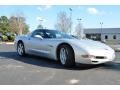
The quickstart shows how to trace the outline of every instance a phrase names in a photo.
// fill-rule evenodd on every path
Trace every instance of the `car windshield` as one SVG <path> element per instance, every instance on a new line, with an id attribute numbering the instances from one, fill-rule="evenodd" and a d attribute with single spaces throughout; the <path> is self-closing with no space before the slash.
<path id="1" fill-rule="evenodd" d="M 46 38 L 64 38 L 69 39 L 73 39 L 75 38 L 71 36 L 63 32 L 62 32 L 55 30 L 45 30 L 45 34 Z"/>

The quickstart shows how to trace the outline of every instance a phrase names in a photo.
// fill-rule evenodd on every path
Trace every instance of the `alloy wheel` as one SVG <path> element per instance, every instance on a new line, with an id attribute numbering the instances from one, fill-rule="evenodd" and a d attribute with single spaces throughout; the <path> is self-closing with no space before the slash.
<path id="1" fill-rule="evenodd" d="M 61 48 L 60 51 L 60 60 L 63 65 L 66 63 L 68 53 L 67 49 L 63 48 Z"/>
<path id="2" fill-rule="evenodd" d="M 17 50 L 19 55 L 23 55 L 24 51 L 24 47 L 22 43 L 19 43 L 18 46 Z"/>

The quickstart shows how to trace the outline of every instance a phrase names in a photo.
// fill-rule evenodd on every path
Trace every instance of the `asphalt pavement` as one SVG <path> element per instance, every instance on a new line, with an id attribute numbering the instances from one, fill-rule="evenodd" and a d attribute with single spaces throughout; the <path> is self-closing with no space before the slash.
<path id="1" fill-rule="evenodd" d="M 60 65 L 59 62 L 58 62 L 43 58 L 29 55 L 25 57 L 20 57 L 16 52 L 13 45 L 0 44 L 0 84 L 3 85 L 75 85 L 73 84 L 82 85 L 120 85 L 120 52 L 116 52 L 116 59 L 112 62 L 107 63 L 98 65 L 86 65 L 78 63 L 77 63 L 75 67 L 71 68 L 65 68 Z"/>

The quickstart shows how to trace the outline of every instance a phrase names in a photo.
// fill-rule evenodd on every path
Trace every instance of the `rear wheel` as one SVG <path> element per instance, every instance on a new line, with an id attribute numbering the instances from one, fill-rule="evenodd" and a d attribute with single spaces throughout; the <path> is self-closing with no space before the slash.
<path id="1" fill-rule="evenodd" d="M 62 45 L 59 47 L 58 54 L 58 58 L 63 66 L 67 67 L 71 67 L 75 65 L 74 52 L 72 48 L 70 46 L 66 45 Z"/>
<path id="2" fill-rule="evenodd" d="M 17 51 L 20 56 L 25 56 L 25 50 L 23 42 L 18 42 L 17 47 Z"/>

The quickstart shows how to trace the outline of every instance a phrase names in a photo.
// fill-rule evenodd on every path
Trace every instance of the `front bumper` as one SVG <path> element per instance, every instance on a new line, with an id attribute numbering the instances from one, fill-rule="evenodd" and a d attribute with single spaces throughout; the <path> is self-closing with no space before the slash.
<path id="1" fill-rule="evenodd" d="M 115 58 L 115 52 L 113 51 L 105 53 L 103 52 L 104 53 L 100 52 L 95 54 L 97 56 L 103 56 L 107 57 L 103 59 L 93 58 L 84 58 L 80 56 L 82 55 L 76 56 L 76 58 L 75 59 L 77 63 L 88 64 L 99 64 L 109 62 L 114 60 Z M 93 54 L 92 53 L 92 55 L 93 55 Z"/>

